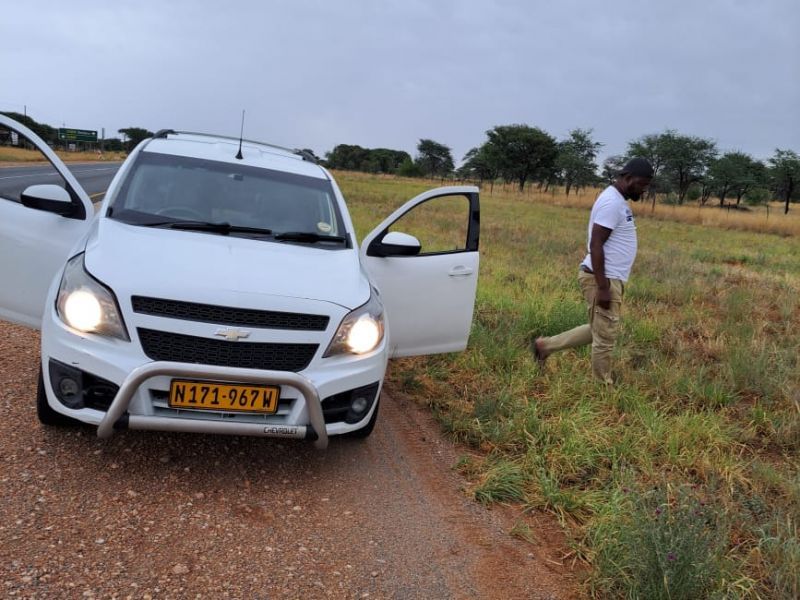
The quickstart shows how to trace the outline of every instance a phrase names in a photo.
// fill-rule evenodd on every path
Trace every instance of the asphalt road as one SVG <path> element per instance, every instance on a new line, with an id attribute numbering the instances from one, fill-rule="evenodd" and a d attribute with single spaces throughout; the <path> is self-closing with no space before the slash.
<path id="1" fill-rule="evenodd" d="M 18 199 L 21 192 L 30 185 L 50 183 L 60 184 L 61 178 L 57 171 L 50 165 L 35 164 L 37 165 L 9 166 L 0 166 L 0 197 Z M 99 162 L 86 163 L 68 163 L 68 167 L 90 197 L 96 202 L 101 199 L 122 162 Z"/>

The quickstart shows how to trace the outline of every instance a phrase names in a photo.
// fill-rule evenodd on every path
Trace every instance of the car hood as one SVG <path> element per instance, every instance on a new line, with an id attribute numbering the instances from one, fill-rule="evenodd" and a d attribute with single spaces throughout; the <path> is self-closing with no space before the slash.
<path id="1" fill-rule="evenodd" d="M 357 250 L 325 250 L 315 246 L 276 242 L 200 232 L 171 230 L 130 225 L 103 217 L 92 229 L 87 240 L 85 262 L 88 272 L 120 294 L 142 295 L 204 303 L 217 303 L 241 300 L 238 305 L 247 306 L 267 295 L 330 302 L 352 310 L 367 301 L 370 293 L 369 282 L 361 269 Z"/>

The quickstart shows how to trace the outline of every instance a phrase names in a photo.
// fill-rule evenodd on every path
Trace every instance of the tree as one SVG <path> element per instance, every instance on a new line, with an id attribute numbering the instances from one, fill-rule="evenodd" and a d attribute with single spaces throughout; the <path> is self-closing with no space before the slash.
<path id="1" fill-rule="evenodd" d="M 769 161 L 771 167 L 770 174 L 774 192 L 785 202 L 784 214 L 788 214 L 789 205 L 800 179 L 800 156 L 795 152 L 791 150 L 786 150 L 776 149 L 775 154 Z"/>
<path id="2" fill-rule="evenodd" d="M 326 159 L 331 169 L 356 170 L 362 170 L 362 166 L 366 160 L 368 155 L 368 150 L 356 145 L 339 144 L 332 150 L 326 154 Z"/>
<path id="3" fill-rule="evenodd" d="M 465 178 L 478 179 L 480 183 L 485 180 L 489 180 L 492 191 L 493 189 L 494 180 L 499 176 L 499 168 L 497 159 L 493 152 L 494 148 L 485 142 L 482 146 L 470 149 L 465 155 L 463 159 L 463 163 L 458 172 L 459 177 Z"/>
<path id="4" fill-rule="evenodd" d="M 124 147 L 122 142 L 120 138 L 106 138 L 104 141 L 105 150 L 113 152 L 118 152 L 123 151 Z"/>
<path id="5" fill-rule="evenodd" d="M 623 167 L 627 159 L 625 156 L 617 155 L 613 155 L 606 158 L 603 163 L 602 174 L 602 178 L 609 183 L 613 182 L 619 172 Z"/>
<path id="6" fill-rule="evenodd" d="M 717 151 L 715 142 L 698 137 L 679 135 L 672 132 L 667 132 L 671 134 L 660 141 L 665 175 L 677 189 L 678 195 L 678 202 L 682 204 L 690 185 L 695 182 L 700 181 L 705 174 L 711 161 L 715 158 Z"/>
<path id="7" fill-rule="evenodd" d="M 720 199 L 720 207 L 724 206 L 725 198 L 729 192 L 735 193 L 739 199 L 754 182 L 755 173 L 754 160 L 747 154 L 740 152 L 729 152 L 711 161 L 708 171 L 710 185 Z"/>
<path id="8" fill-rule="evenodd" d="M 710 162 L 717 154 L 716 145 L 712 140 L 678 134 L 675 130 L 667 130 L 663 133 L 646 135 L 629 143 L 628 157 L 640 156 L 647 159 L 654 168 L 654 177 L 650 187 L 650 195 L 655 203 L 655 192 L 677 192 L 678 202 L 682 203 L 691 184 L 695 182 L 700 182 L 706 171 Z"/>
<path id="9" fill-rule="evenodd" d="M 373 173 L 395 173 L 404 160 L 410 160 L 410 156 L 407 152 L 382 148 L 368 149 L 355 145 L 340 144 L 326 154 L 326 162 L 330 168 L 339 169 L 361 171 Z"/>
<path id="10" fill-rule="evenodd" d="M 670 138 L 675 135 L 674 131 L 668 130 L 664 133 L 660 134 L 651 134 L 645 135 L 640 138 L 629 143 L 627 155 L 623 159 L 619 167 L 620 169 L 627 158 L 640 157 L 647 159 L 653 168 L 654 172 L 653 179 L 649 188 L 649 194 L 654 208 L 656 192 L 669 192 L 666 182 L 662 182 L 660 175 L 665 161 L 665 147 Z"/>
<path id="11" fill-rule="evenodd" d="M 431 139 L 420 139 L 418 146 L 417 145 L 418 155 L 415 161 L 424 175 L 431 177 L 439 176 L 444 177 L 450 174 L 454 168 L 454 162 L 452 157 L 450 148 Z"/>
<path id="12" fill-rule="evenodd" d="M 57 129 L 43 123 L 39 123 L 29 116 L 15 112 L 4 112 L 0 113 L 9 117 L 29 128 L 47 143 L 54 144 L 58 142 L 58 133 Z"/>
<path id="13" fill-rule="evenodd" d="M 408 152 L 383 148 L 369 149 L 369 154 L 370 172 L 388 173 L 396 173 L 400 165 L 406 160 L 410 160 L 411 158 Z"/>
<path id="14" fill-rule="evenodd" d="M 143 128 L 137 127 L 129 127 L 127 128 L 119 129 L 118 133 L 125 135 L 128 139 L 128 145 L 127 149 L 130 153 L 141 141 L 150 137 L 153 137 L 154 133 Z"/>
<path id="15" fill-rule="evenodd" d="M 552 136 L 538 128 L 520 124 L 497 126 L 487 132 L 488 139 L 487 143 L 490 147 L 490 152 L 496 157 L 498 170 L 506 179 L 518 182 L 520 191 L 524 190 L 525 183 L 530 179 L 544 180 L 553 172 L 558 152 L 556 141 Z"/>
<path id="16" fill-rule="evenodd" d="M 593 141 L 591 137 L 592 130 L 574 129 L 569 133 L 569 137 L 558 144 L 558 156 L 556 160 L 556 168 L 565 186 L 566 195 L 568 196 L 573 186 L 579 189 L 595 182 L 597 178 L 597 166 L 596 161 L 598 150 L 602 147 L 601 143 Z"/>

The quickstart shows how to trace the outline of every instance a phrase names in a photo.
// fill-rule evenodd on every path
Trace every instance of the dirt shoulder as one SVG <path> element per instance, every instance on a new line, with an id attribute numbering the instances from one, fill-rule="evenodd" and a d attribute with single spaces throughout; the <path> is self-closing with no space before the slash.
<path id="1" fill-rule="evenodd" d="M 249 438 L 128 432 L 100 442 L 91 429 L 42 428 L 36 420 L 34 404 L 39 338 L 28 329 L 0 323 L 2 361 L 0 365 L 0 588 L 4 597 L 265 598 L 285 597 L 382 598 L 571 598 L 577 595 L 576 576 L 558 564 L 558 542 L 535 545 L 508 536 L 509 516 L 502 509 L 488 510 L 467 498 L 461 490 L 465 482 L 450 468 L 460 452 L 441 437 L 428 412 L 405 400 L 383 395 L 379 425 L 368 441 L 334 440 L 324 453 L 304 444 Z"/>

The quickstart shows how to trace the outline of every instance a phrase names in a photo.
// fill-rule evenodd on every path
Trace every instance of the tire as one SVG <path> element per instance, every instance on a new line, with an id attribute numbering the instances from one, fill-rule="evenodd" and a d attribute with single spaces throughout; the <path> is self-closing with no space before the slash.
<path id="1" fill-rule="evenodd" d="M 44 383 L 42 371 L 40 370 L 37 387 L 37 415 L 40 422 L 45 425 L 52 426 L 75 426 L 81 422 L 61 414 L 52 409 L 48 403 Z"/>
<path id="2" fill-rule="evenodd" d="M 370 419 L 366 425 L 360 429 L 347 433 L 346 437 L 357 439 L 365 439 L 370 436 L 376 424 L 380 405 L 379 398 L 376 402 L 375 409 Z"/>

